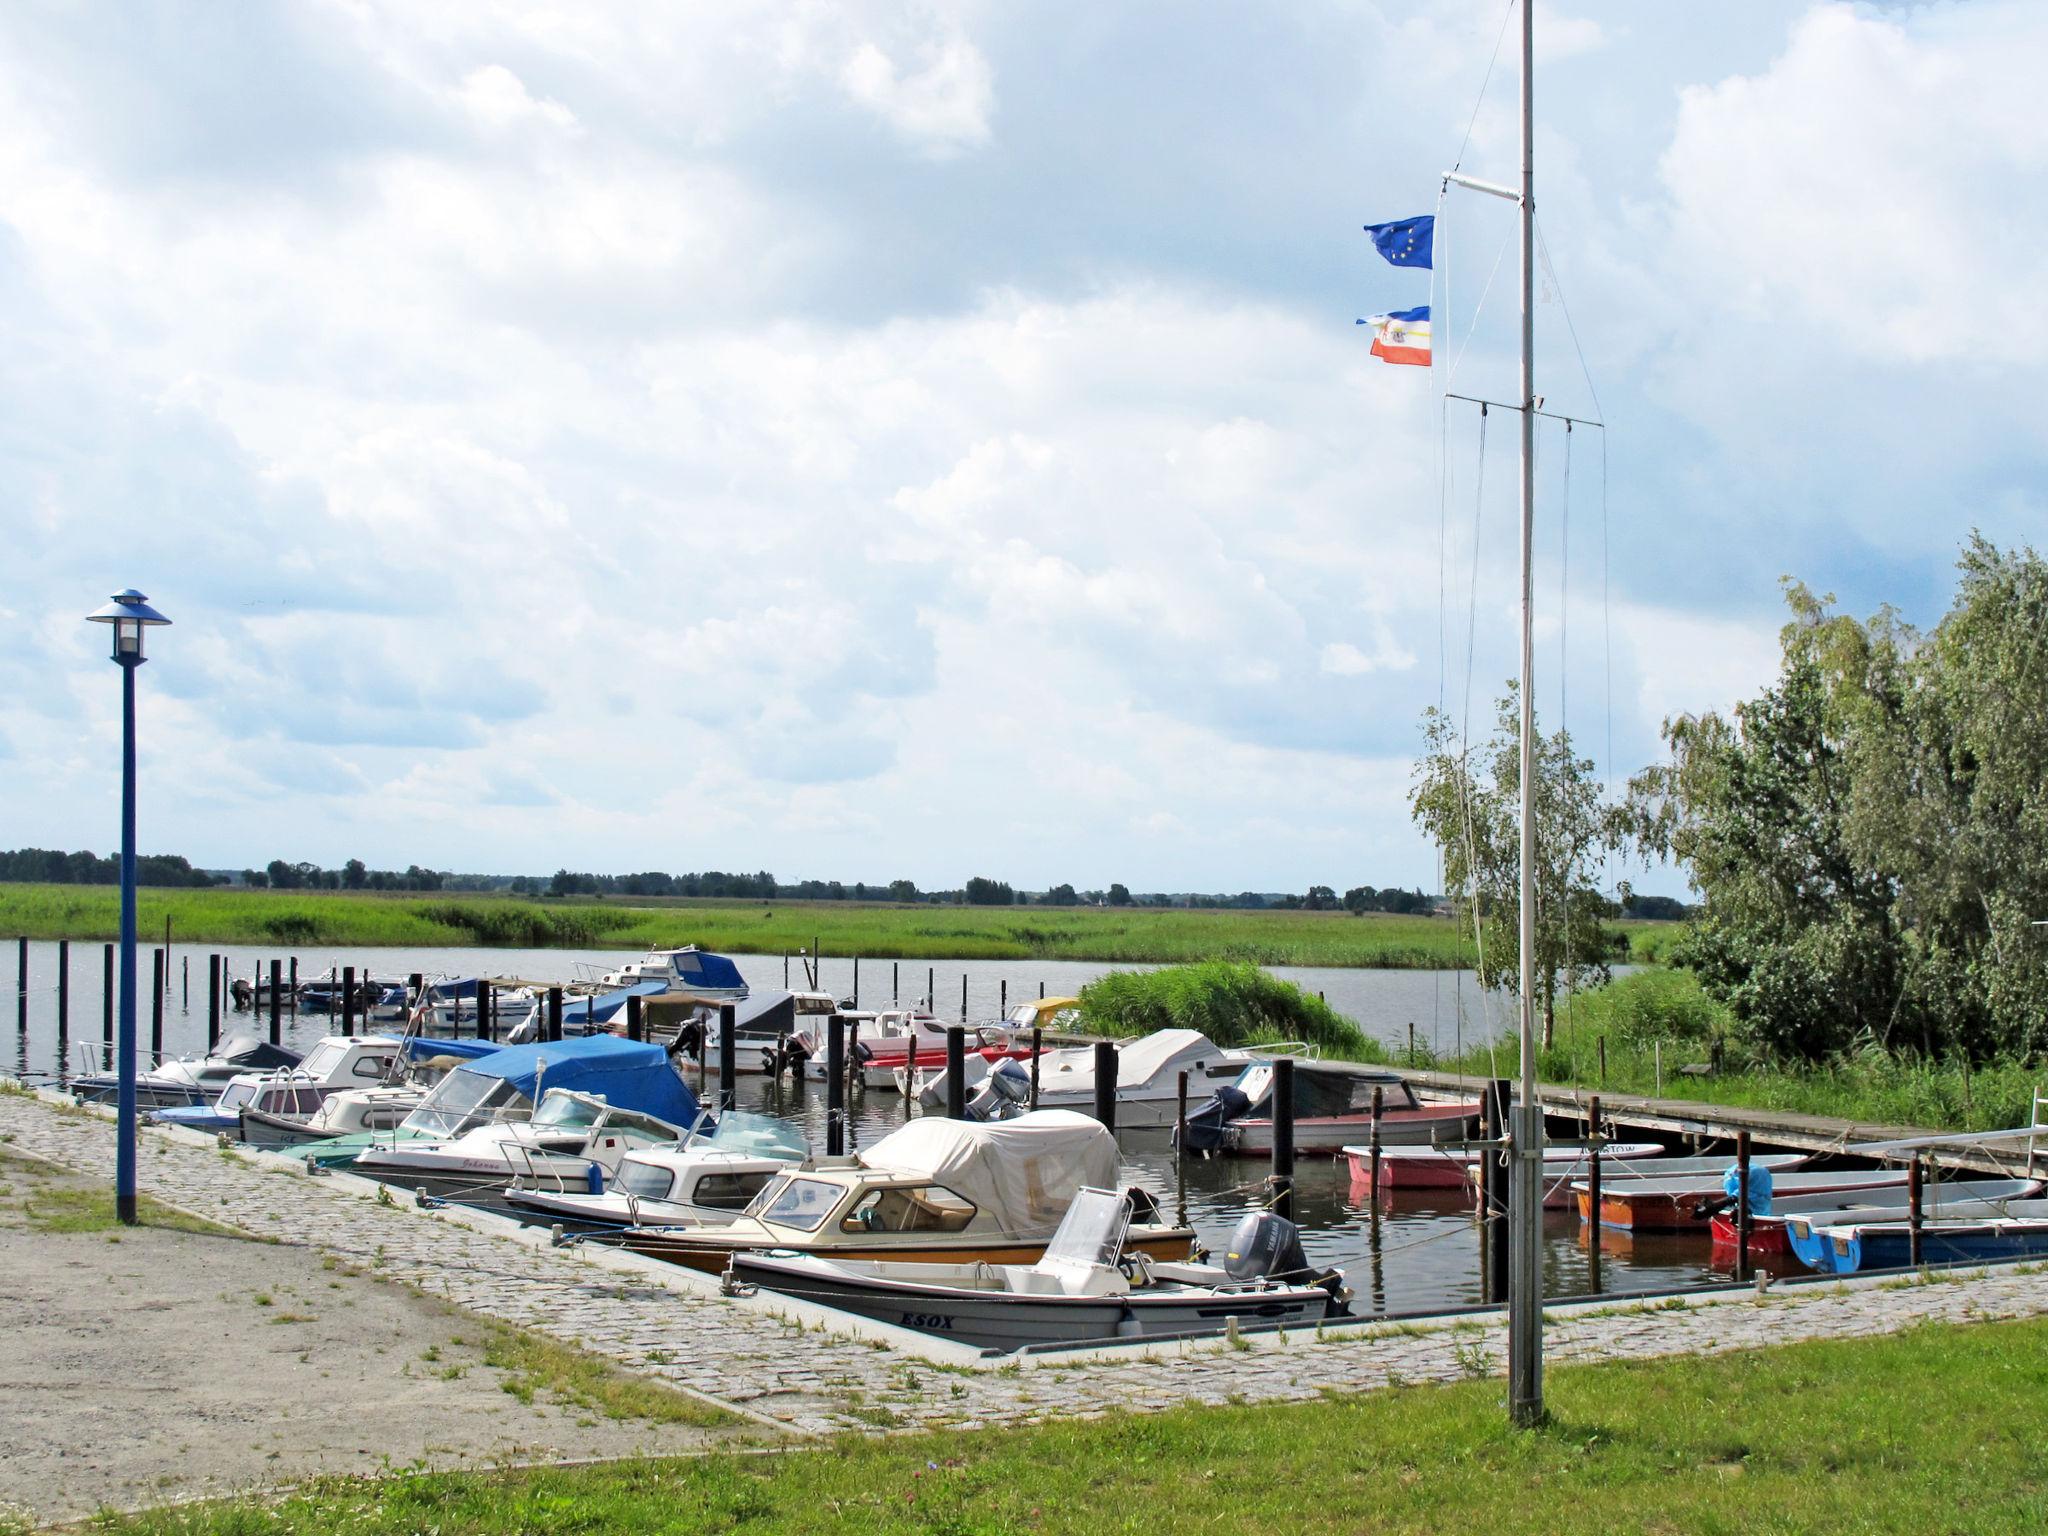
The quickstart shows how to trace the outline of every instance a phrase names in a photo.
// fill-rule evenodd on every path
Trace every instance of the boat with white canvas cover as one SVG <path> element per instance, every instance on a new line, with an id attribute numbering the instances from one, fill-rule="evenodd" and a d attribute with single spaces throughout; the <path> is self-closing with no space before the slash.
<path id="1" fill-rule="evenodd" d="M 1084 1187 L 1075 1197 L 1041 1258 L 1030 1264 L 892 1261 L 776 1251 L 735 1253 L 727 1271 L 727 1290 L 738 1295 L 763 1289 L 1000 1353 L 1038 1345 L 1079 1344 L 1147 1336 L 1199 1336 L 1224 1331 L 1232 1321 L 1255 1326 L 1314 1326 L 1349 1300 L 1339 1274 L 1312 1271 L 1302 1256 L 1294 1224 L 1271 1212 L 1250 1212 L 1239 1226 L 1223 1265 L 1151 1259 L 1125 1245 L 1138 1206 L 1131 1192 Z"/>
<path id="2" fill-rule="evenodd" d="M 1189 1104 L 1197 1103 L 1214 1091 L 1216 1083 L 1231 1081 L 1267 1051 L 1288 1047 L 1223 1048 L 1193 1029 L 1171 1028 L 1115 1042 L 1117 1120 L 1120 1128 L 1172 1126 L 1178 1114 L 1180 1073 L 1187 1073 Z M 1044 1051 L 1037 1059 L 1038 1107 L 1093 1110 L 1096 1084 L 1096 1046 L 1091 1044 Z M 946 1092 L 943 1052 L 930 1071 L 920 1073 L 917 1084 L 921 1104 L 933 1109 L 944 1108 Z M 1001 1057 L 991 1060 L 970 1054 L 964 1063 L 966 1092 L 974 1095 Z"/>

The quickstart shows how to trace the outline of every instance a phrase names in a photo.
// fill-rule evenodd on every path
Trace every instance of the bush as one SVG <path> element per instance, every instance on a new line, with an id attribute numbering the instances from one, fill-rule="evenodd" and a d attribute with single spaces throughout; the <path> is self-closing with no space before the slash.
<path id="1" fill-rule="evenodd" d="M 1225 1046 L 1300 1040 L 1349 1059 L 1374 1059 L 1379 1053 L 1354 1025 L 1319 999 L 1247 962 L 1215 961 L 1143 972 L 1114 971 L 1081 988 L 1082 1017 L 1090 1030 L 1111 1035 L 1137 1035 L 1175 1026 L 1197 1030 L 1216 1043 Z"/>

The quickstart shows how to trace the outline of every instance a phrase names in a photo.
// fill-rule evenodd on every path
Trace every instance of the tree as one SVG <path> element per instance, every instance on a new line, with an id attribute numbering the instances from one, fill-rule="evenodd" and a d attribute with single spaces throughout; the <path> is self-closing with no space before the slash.
<path id="1" fill-rule="evenodd" d="M 1007 883 L 976 876 L 969 879 L 964 887 L 964 898 L 967 905 L 1012 905 L 1014 898 L 1012 887 Z"/>
<path id="2" fill-rule="evenodd" d="M 280 859 L 274 859 L 265 867 L 270 887 L 278 889 L 296 889 L 302 883 L 298 865 L 288 864 Z"/>
<path id="3" fill-rule="evenodd" d="M 1069 883 L 1062 883 L 1053 887 L 1046 893 L 1045 900 L 1046 904 L 1063 907 L 1071 907 L 1078 904 L 1079 898 L 1074 887 Z"/>
<path id="4" fill-rule="evenodd" d="M 1303 904 L 1307 910 L 1316 911 L 1335 910 L 1339 904 L 1333 888 L 1326 885 L 1312 885 L 1307 893 Z"/>
<path id="5" fill-rule="evenodd" d="M 1107 900 L 1109 905 L 1113 907 L 1122 907 L 1132 905 L 1132 896 L 1127 887 L 1121 883 L 1112 883 L 1108 891 Z"/>
<path id="6" fill-rule="evenodd" d="M 1369 911 L 1377 910 L 1377 900 L 1378 894 L 1371 886 L 1359 886 L 1347 890 L 1343 899 L 1343 907 L 1354 915 L 1362 915 Z"/>
<path id="7" fill-rule="evenodd" d="M 1476 748 L 1463 741 L 1448 715 L 1433 707 L 1424 712 L 1425 755 L 1418 765 L 1410 803 L 1416 819 L 1442 850 L 1447 891 L 1468 924 L 1477 918 L 1480 935 L 1480 982 L 1488 988 L 1519 984 L 1520 852 L 1520 746 L 1518 689 L 1512 681 L 1498 705 L 1494 737 Z M 1625 846 L 1625 817 L 1603 806 L 1591 761 L 1577 757 L 1565 731 L 1536 739 L 1534 789 L 1536 918 L 1535 987 L 1543 1018 L 1542 1044 L 1552 1045 L 1559 982 L 1571 988 L 1608 979 L 1609 936 L 1603 923 L 1610 906 L 1595 884 L 1600 856 Z"/>
<path id="8" fill-rule="evenodd" d="M 1681 862 L 1705 898 L 1678 956 L 1729 1009 L 1760 1054 L 1814 1060 L 1867 1045 L 1934 1056 L 2031 1055 L 2048 1046 L 2048 934 L 2029 925 L 2048 908 L 2048 565 L 2030 549 L 2005 552 L 1974 536 L 1961 555 L 1958 593 L 1934 631 L 1923 635 L 1886 608 L 1861 624 L 1791 581 L 1778 682 L 1725 718 L 1711 713 L 1665 722 L 1670 757 L 1633 780 L 1630 801 L 1642 844 Z"/>
<path id="9" fill-rule="evenodd" d="M 919 892 L 914 882 L 908 879 L 896 879 L 889 883 L 888 896 L 891 901 L 902 902 L 915 902 L 919 900 Z"/>

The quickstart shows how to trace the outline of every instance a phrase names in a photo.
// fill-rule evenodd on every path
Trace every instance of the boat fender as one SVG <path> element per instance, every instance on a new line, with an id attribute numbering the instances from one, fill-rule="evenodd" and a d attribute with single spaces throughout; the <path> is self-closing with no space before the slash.
<path id="1" fill-rule="evenodd" d="M 600 1164 L 591 1161 L 586 1168 L 586 1187 L 589 1194 L 598 1196 L 604 1192 L 604 1171 Z"/>

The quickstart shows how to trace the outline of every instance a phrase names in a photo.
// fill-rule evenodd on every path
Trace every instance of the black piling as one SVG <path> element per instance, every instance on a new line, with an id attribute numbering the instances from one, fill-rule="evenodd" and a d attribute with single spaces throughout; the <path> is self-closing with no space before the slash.
<path id="1" fill-rule="evenodd" d="M 189 974 L 190 956 L 180 957 L 181 1000 L 181 1011 L 189 1013 L 190 1007 L 190 978 Z"/>
<path id="2" fill-rule="evenodd" d="M 341 999 L 342 1007 L 342 1033 L 345 1037 L 353 1035 L 356 1003 L 355 980 L 355 966 L 342 967 Z"/>
<path id="3" fill-rule="evenodd" d="M 936 1007 L 935 978 L 935 967 L 928 967 L 927 990 L 925 996 L 925 1006 L 935 1013 Z"/>
<path id="4" fill-rule="evenodd" d="M 1174 1141 L 1176 1166 L 1185 1161 L 1185 1141 L 1188 1101 L 1188 1073 L 1182 1069 L 1177 1075 L 1176 1111 Z"/>
<path id="5" fill-rule="evenodd" d="M 900 962 L 892 962 L 892 979 L 891 1000 L 893 1006 L 900 1002 Z"/>
<path id="6" fill-rule="evenodd" d="M 1113 1133 L 1116 1127 L 1116 1116 L 1118 1069 L 1118 1057 L 1113 1041 L 1104 1040 L 1096 1042 L 1094 1050 L 1094 1114 L 1098 1121 Z"/>
<path id="7" fill-rule="evenodd" d="M 1736 1157 L 1737 1183 L 1735 1217 L 1736 1235 L 1735 1276 L 1739 1283 L 1746 1275 L 1752 1220 L 1749 1181 L 1751 1169 L 1751 1153 L 1750 1132 L 1739 1129 L 1736 1136 Z"/>
<path id="8" fill-rule="evenodd" d="M 220 1032 L 221 1002 L 224 969 L 222 956 L 216 952 L 209 954 L 208 969 L 208 1045 L 209 1051 L 218 1043 Z"/>
<path id="9" fill-rule="evenodd" d="M 18 1032 L 25 1037 L 28 1031 L 29 984 L 29 941 L 25 936 L 18 939 L 17 1000 Z"/>
<path id="10" fill-rule="evenodd" d="M 497 1041 L 496 1024 L 497 1001 L 494 984 L 488 980 L 479 978 L 477 985 L 475 1026 L 478 1039 L 493 1042 Z"/>
<path id="11" fill-rule="evenodd" d="M 546 1040 L 552 1043 L 562 1040 L 562 989 L 558 986 L 552 986 L 547 990 L 546 1003 Z"/>
<path id="12" fill-rule="evenodd" d="M 103 948 L 103 1045 L 108 1053 L 112 1051 L 114 1040 L 115 987 L 114 976 L 114 944 L 105 944 Z M 109 1053 L 106 1064 L 111 1068 L 112 1059 Z"/>
<path id="13" fill-rule="evenodd" d="M 845 1047 L 846 1059 L 843 1077 L 846 1102 L 850 1104 L 856 1087 L 859 1081 L 860 1067 L 859 1038 L 859 1020 L 849 1020 Z"/>
<path id="14" fill-rule="evenodd" d="M 963 972 L 961 990 L 961 1006 L 960 1017 L 963 1022 L 968 1018 L 968 976 Z"/>
<path id="15" fill-rule="evenodd" d="M 153 980 L 151 1006 L 151 1046 L 152 1060 L 160 1060 L 163 1055 L 163 1024 L 165 981 L 165 953 L 161 948 L 153 950 Z"/>
<path id="16" fill-rule="evenodd" d="M 281 1013 L 283 982 L 283 963 L 274 957 L 269 963 L 269 1040 L 272 1045 L 281 1044 Z"/>
<path id="17" fill-rule="evenodd" d="M 859 981 L 860 959 L 856 954 L 852 961 L 852 989 L 851 993 L 852 1003 L 856 1009 L 859 1005 Z"/>
<path id="18" fill-rule="evenodd" d="M 1007 982 L 1006 978 L 999 981 L 999 1016 L 1006 1019 L 1008 1015 L 1007 994 Z"/>
<path id="19" fill-rule="evenodd" d="M 946 1093 L 948 1117 L 957 1120 L 964 1119 L 966 1115 L 965 1107 L 964 1026 L 948 1027 L 946 1039 Z"/>
<path id="20" fill-rule="evenodd" d="M 299 982 L 298 975 L 298 959 L 295 955 L 290 957 L 289 968 L 289 1004 L 292 1015 L 296 1018 Z"/>
<path id="21" fill-rule="evenodd" d="M 1034 1024 L 1031 1041 L 1030 1082 L 1030 1094 L 1029 1107 L 1033 1110 L 1038 1109 L 1040 1085 L 1040 1058 L 1042 1054 L 1042 1028 Z"/>
<path id="22" fill-rule="evenodd" d="M 1270 1208 L 1289 1221 L 1295 1220 L 1294 1170 L 1295 1166 L 1294 1130 L 1294 1061 L 1287 1057 L 1279 1057 L 1273 1061 L 1272 1097 L 1272 1155 Z"/>
<path id="23" fill-rule="evenodd" d="M 917 1096 L 917 1078 L 919 1067 L 919 1057 L 917 1036 L 914 1026 L 908 1034 L 908 1040 L 903 1095 L 906 1121 L 912 1116 Z"/>
<path id="24" fill-rule="evenodd" d="M 719 1032 L 718 1053 L 719 1075 L 718 1107 L 721 1112 L 733 1108 L 736 1103 L 737 1058 L 736 1053 L 736 1004 L 726 1003 L 719 1006 Z"/>
<path id="25" fill-rule="evenodd" d="M 643 1017 L 643 998 L 636 993 L 627 998 L 625 1007 L 626 1023 L 626 1038 L 633 1042 L 643 1042 L 645 1037 Z"/>
<path id="26" fill-rule="evenodd" d="M 827 1097 L 826 1154 L 833 1157 L 845 1155 L 845 1020 L 836 1013 L 829 1020 L 826 1077 Z"/>
<path id="27" fill-rule="evenodd" d="M 69 940 L 59 940 L 58 945 L 57 993 L 57 1023 L 59 1035 L 68 1038 L 69 1026 L 70 976 L 69 971 Z"/>
<path id="28" fill-rule="evenodd" d="M 1369 1134 L 1370 1198 L 1374 1203 L 1376 1209 L 1380 1179 L 1382 1156 L 1382 1125 L 1384 1110 L 1384 1088 L 1376 1084 L 1372 1091 Z"/>
<path id="29" fill-rule="evenodd" d="M 1038 985 L 1038 996 L 1041 1001 L 1045 998 L 1046 992 L 1046 984 L 1042 980 Z"/>
<path id="30" fill-rule="evenodd" d="M 1591 1291 L 1596 1294 L 1601 1290 L 1602 1225 L 1601 1221 L 1603 1142 L 1601 1100 L 1597 1094 L 1590 1098 L 1587 1123 L 1587 1138 L 1590 1145 L 1588 1166 L 1587 1197 L 1591 1215 L 1587 1235 Z"/>

